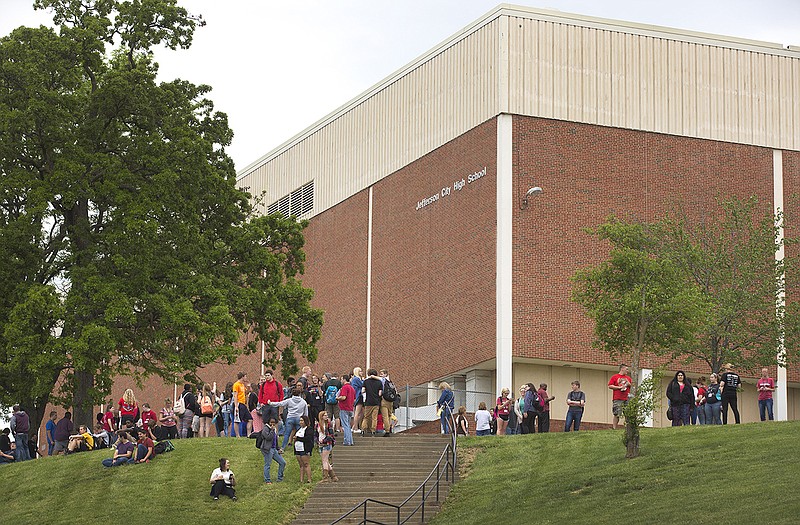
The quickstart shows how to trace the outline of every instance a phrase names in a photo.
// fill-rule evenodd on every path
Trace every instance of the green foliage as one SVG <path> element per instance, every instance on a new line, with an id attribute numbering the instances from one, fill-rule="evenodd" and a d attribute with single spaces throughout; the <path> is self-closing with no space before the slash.
<path id="1" fill-rule="evenodd" d="M 718 216 L 694 218 L 682 211 L 666 218 L 658 224 L 659 251 L 674 260 L 686 275 L 687 285 L 697 288 L 702 296 L 705 309 L 695 337 L 675 351 L 674 355 L 705 362 L 711 371 L 719 372 L 722 364 L 731 362 L 741 369 L 755 371 L 761 367 L 777 364 L 780 339 L 785 336 L 791 342 L 797 341 L 797 309 L 786 310 L 781 299 L 785 293 L 784 273 L 791 271 L 792 259 L 776 259 L 776 254 L 783 246 L 779 233 L 783 223 L 783 214 L 773 215 L 772 210 L 763 209 L 755 198 L 744 200 L 733 198 L 721 202 Z M 797 360 L 796 344 L 788 344 L 788 360 Z"/>
<path id="2" fill-rule="evenodd" d="M 224 149 L 233 137 L 225 115 L 216 111 L 207 96 L 211 88 L 181 80 L 157 82 L 152 46 L 188 47 L 200 19 L 190 15 L 173 0 L 37 0 L 36 7 L 52 9 L 59 30 L 20 27 L 0 40 L 0 261 L 0 405 L 22 401 L 37 424 L 54 385 L 59 384 L 53 401 L 74 407 L 77 420 L 106 395 L 116 374 L 192 379 L 197 368 L 217 360 L 231 362 L 242 352 L 255 352 L 259 340 L 265 341 L 270 365 L 280 364 L 285 375 L 296 372 L 297 354 L 314 361 L 323 313 L 310 307 L 311 292 L 297 280 L 304 270 L 303 231 L 307 223 L 279 216 L 255 217 L 248 192 L 237 188 L 234 166 Z"/>
<path id="3" fill-rule="evenodd" d="M 623 434 L 622 441 L 627 450 L 626 457 L 633 458 L 639 456 L 640 429 L 659 407 L 661 381 L 663 376 L 663 370 L 657 369 L 650 376 L 643 379 L 637 386 L 635 390 L 635 395 L 629 398 L 628 402 L 623 409 L 623 413 L 625 420 L 625 430 Z"/>
<path id="4" fill-rule="evenodd" d="M 190 509 L 206 522 L 272 525 L 289 523 L 311 493 L 311 485 L 299 483 L 298 463 L 291 454 L 285 456 L 287 463 L 284 482 L 274 483 L 278 465 L 273 462 L 271 473 L 274 484 L 267 486 L 263 480 L 263 457 L 250 439 L 206 438 L 173 441 L 175 451 L 156 457 L 151 463 L 108 468 L 103 467 L 100 461 L 113 455 L 108 449 L 1 466 L 0 479 L 6 487 L 3 517 L 5 523 L 27 524 L 41 521 L 44 515 L 61 524 L 84 524 L 112 520 L 131 520 L 141 524 L 177 525 L 187 522 L 183 510 Z M 237 479 L 237 503 L 225 497 L 215 502 L 210 496 L 210 475 L 221 457 L 228 458 Z M 312 475 L 315 483 L 322 478 L 318 453 L 311 457 Z"/>
<path id="5" fill-rule="evenodd" d="M 648 445 L 636 460 L 625 461 L 619 447 L 619 434 L 611 431 L 595 431 L 498 437 L 469 437 L 458 442 L 461 460 L 477 453 L 468 474 L 453 487 L 440 513 L 431 520 L 432 525 L 467 523 L 616 525 L 622 521 L 657 525 L 690 519 L 686 517 L 716 515 L 718 511 L 709 502 L 724 502 L 724 512 L 742 523 L 766 522 L 784 524 L 796 523 L 800 510 L 800 500 L 776 495 L 793 493 L 800 464 L 800 457 L 795 453 L 800 421 L 720 426 L 692 426 L 657 429 L 643 428 L 641 432 Z M 762 504 L 765 493 L 775 495 L 767 505 Z M 687 496 L 688 485 L 696 486 L 695 496 Z"/>
<path id="6" fill-rule="evenodd" d="M 593 267 L 578 270 L 573 277 L 573 300 L 585 308 L 587 315 L 595 321 L 595 345 L 613 357 L 623 357 L 630 360 L 634 380 L 638 377 L 640 357 L 646 352 L 656 355 L 664 355 L 693 337 L 698 317 L 702 311 L 702 299 L 694 287 L 686 286 L 684 275 L 674 260 L 657 253 L 658 244 L 653 234 L 653 225 L 624 221 L 612 216 L 595 230 L 588 231 L 611 245 L 608 259 Z"/>

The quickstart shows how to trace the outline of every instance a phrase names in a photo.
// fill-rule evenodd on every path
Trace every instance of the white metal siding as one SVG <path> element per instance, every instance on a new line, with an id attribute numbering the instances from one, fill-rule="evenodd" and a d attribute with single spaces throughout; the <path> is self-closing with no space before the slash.
<path id="1" fill-rule="evenodd" d="M 718 43 L 702 43 L 678 40 L 673 34 L 660 37 L 515 16 L 510 18 L 510 111 L 517 114 L 550 118 L 795 150 L 800 149 L 800 113 L 798 109 L 798 78 L 800 58 L 747 49 L 721 47 Z"/>
<path id="2" fill-rule="evenodd" d="M 467 38 L 460 40 L 357 103 L 296 143 L 259 166 L 239 182 L 255 195 L 266 192 L 264 201 L 268 204 L 311 179 L 315 181 L 315 214 L 336 204 L 494 116 L 498 113 L 498 19 L 476 30 Z"/>

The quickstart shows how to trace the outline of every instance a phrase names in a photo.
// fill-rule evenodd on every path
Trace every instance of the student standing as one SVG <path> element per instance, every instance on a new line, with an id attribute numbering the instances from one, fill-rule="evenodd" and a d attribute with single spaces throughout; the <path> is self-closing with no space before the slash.
<path id="1" fill-rule="evenodd" d="M 571 382 L 571 391 L 567 394 L 566 403 L 568 406 L 568 410 L 566 415 L 565 432 L 570 432 L 572 426 L 575 432 L 579 431 L 581 421 L 584 410 L 586 399 L 585 394 L 580 389 L 580 381 L 576 380 Z"/>

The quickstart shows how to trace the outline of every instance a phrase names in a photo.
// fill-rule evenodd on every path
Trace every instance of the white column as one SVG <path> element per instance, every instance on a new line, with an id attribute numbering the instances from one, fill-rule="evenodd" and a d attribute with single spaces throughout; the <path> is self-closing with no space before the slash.
<path id="1" fill-rule="evenodd" d="M 787 371 L 785 367 L 778 366 L 777 373 L 777 388 L 773 395 L 775 419 L 781 421 L 786 421 L 788 418 L 788 396 Z M 776 215 L 784 210 L 783 189 L 782 150 L 773 150 L 773 183 L 774 193 L 773 197 L 774 207 L 774 211 Z M 783 225 L 781 224 L 778 230 L 778 235 L 780 242 L 780 247 L 776 252 L 775 256 L 776 260 L 783 260 L 784 256 L 784 246 L 783 248 L 784 234 Z M 783 340 L 778 341 L 777 355 L 779 362 L 783 357 L 784 351 Z M 777 307 L 781 307 L 785 306 L 785 295 L 783 293 L 777 300 L 778 302 Z"/>
<path id="2" fill-rule="evenodd" d="M 496 275 L 496 389 L 506 387 L 512 388 L 513 334 L 512 270 L 513 266 L 513 213 L 514 209 L 512 155 L 512 115 L 502 114 L 497 117 L 497 161 L 496 194 L 497 208 Z"/>
<path id="3" fill-rule="evenodd" d="M 646 379 L 652 378 L 653 373 L 652 369 L 641 369 L 639 375 L 639 386 Z M 653 427 L 653 413 L 651 412 L 646 418 L 644 424 L 645 427 Z M 656 384 L 656 389 L 653 396 L 658 396 L 660 391 L 660 386 Z"/>
<path id="4" fill-rule="evenodd" d="M 373 206 L 373 187 L 370 185 L 369 192 L 368 217 L 367 273 L 366 294 L 366 345 L 365 349 L 366 355 L 366 369 L 369 369 L 371 365 L 371 286 L 372 264 L 372 238 Z"/>

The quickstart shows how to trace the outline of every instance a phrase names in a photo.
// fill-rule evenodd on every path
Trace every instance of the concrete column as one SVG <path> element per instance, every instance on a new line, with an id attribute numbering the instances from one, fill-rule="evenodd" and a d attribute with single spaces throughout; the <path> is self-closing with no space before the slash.
<path id="1" fill-rule="evenodd" d="M 781 421 L 786 421 L 788 418 L 788 396 L 787 371 L 785 367 L 778 366 L 776 384 L 776 389 L 773 394 L 775 419 Z M 774 211 L 776 215 L 784 210 L 783 189 L 782 150 L 773 150 L 773 187 Z M 778 234 L 781 245 L 775 256 L 776 260 L 783 260 L 784 256 L 784 249 L 782 244 L 784 239 L 784 233 L 782 224 L 778 231 Z M 779 362 L 784 354 L 783 340 L 778 342 L 777 355 Z M 785 306 L 785 296 L 782 294 L 778 299 L 777 308 Z"/>
<path id="2" fill-rule="evenodd" d="M 496 385 L 511 385 L 513 378 L 513 308 L 512 295 L 513 281 L 512 277 L 513 261 L 513 214 L 515 205 L 513 191 L 513 156 L 512 152 L 513 120 L 512 115 L 502 114 L 498 116 L 497 131 L 497 178 L 496 182 L 497 202 L 496 281 Z"/>

